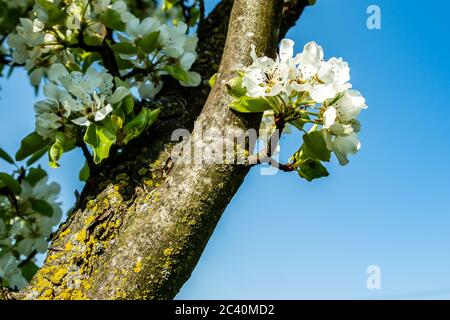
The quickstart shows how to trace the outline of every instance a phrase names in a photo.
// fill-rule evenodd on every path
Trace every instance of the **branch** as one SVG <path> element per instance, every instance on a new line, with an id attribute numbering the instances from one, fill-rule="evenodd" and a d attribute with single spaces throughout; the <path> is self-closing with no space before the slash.
<path id="1" fill-rule="evenodd" d="M 199 0 L 199 9 L 200 13 L 199 28 L 200 28 L 203 23 L 205 16 L 205 5 L 204 0 Z"/>
<path id="2" fill-rule="evenodd" d="M 90 174 L 94 175 L 97 170 L 97 166 L 94 161 L 93 157 L 88 148 L 85 142 L 79 142 L 75 145 L 79 147 L 80 147 L 82 151 L 88 165 Z"/>
<path id="3" fill-rule="evenodd" d="M 13 294 L 10 290 L 5 287 L 3 287 L 0 279 L 0 301 L 3 300 L 14 300 L 13 295 Z"/>
<path id="4" fill-rule="evenodd" d="M 13 207 L 17 214 L 19 214 L 19 207 L 18 202 L 16 196 L 10 189 L 6 187 L 2 187 L 1 189 L 0 187 L 0 194 L 6 196 L 12 207 Z"/>
<path id="5" fill-rule="evenodd" d="M 95 52 L 99 53 L 103 61 L 104 65 L 108 72 L 114 76 L 120 77 L 119 69 L 114 53 L 105 40 L 102 45 L 95 46 L 87 44 L 84 40 L 84 28 L 82 27 L 78 35 L 78 43 L 70 45 L 69 48 L 80 48 L 87 52 Z M 113 41 L 112 34 L 112 30 L 107 28 L 107 34 L 105 39 Z"/>
<path id="6" fill-rule="evenodd" d="M 280 40 L 285 37 L 286 33 L 288 32 L 290 28 L 294 27 L 299 18 L 303 12 L 306 6 L 309 6 L 311 0 L 292 0 L 284 3 L 283 12 L 283 16 L 280 29 Z"/>
<path id="7" fill-rule="evenodd" d="M 289 164 L 282 164 L 272 158 L 273 148 L 278 146 L 280 138 L 285 127 L 286 122 L 283 116 L 275 116 L 275 127 L 274 131 L 268 141 L 265 149 L 261 151 L 255 155 L 250 155 L 247 160 L 247 165 L 252 166 L 259 164 L 263 164 L 266 163 L 285 172 L 291 172 L 295 169 Z"/>

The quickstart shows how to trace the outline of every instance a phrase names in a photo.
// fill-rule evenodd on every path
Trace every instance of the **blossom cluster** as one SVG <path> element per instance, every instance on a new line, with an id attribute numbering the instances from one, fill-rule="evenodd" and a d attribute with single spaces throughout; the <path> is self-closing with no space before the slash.
<path id="1" fill-rule="evenodd" d="M 44 87 L 45 100 L 40 101 L 35 104 L 36 120 L 36 132 L 47 144 L 51 145 L 49 152 L 50 164 L 56 166 L 61 155 L 83 140 L 92 147 L 95 155 L 97 146 L 92 140 L 108 140 L 108 150 L 104 150 L 106 155 L 95 158 L 98 163 L 109 154 L 109 147 L 117 141 L 117 132 L 123 128 L 127 121 L 135 116 L 133 109 L 134 104 L 129 90 L 125 83 L 115 80 L 107 71 L 99 71 L 91 65 L 84 73 L 77 71 L 70 72 L 61 64 L 54 64 L 48 71 L 48 82 Z M 94 133 L 94 138 L 89 134 Z"/>
<path id="2" fill-rule="evenodd" d="M 149 17 L 142 20 L 125 13 L 122 18 L 126 23 L 125 33 L 118 33 L 119 42 L 114 48 L 120 55 L 120 57 L 130 63 L 130 69 L 135 69 L 139 75 L 134 77 L 130 82 L 138 87 L 139 92 L 141 99 L 152 99 L 161 90 L 163 83 L 161 77 L 165 75 L 170 75 L 181 82 L 179 83 L 184 86 L 196 86 L 200 84 L 201 78 L 199 74 L 190 70 L 197 57 L 195 49 L 198 41 L 196 36 L 187 35 L 187 26 L 184 22 L 180 22 L 175 26 L 170 26 L 166 24 L 162 24 L 157 18 Z"/>
<path id="3" fill-rule="evenodd" d="M 198 86 L 201 81 L 200 75 L 190 70 L 196 58 L 197 36 L 188 32 L 188 25 L 182 21 L 160 19 L 156 9 L 154 16 L 141 19 L 135 16 L 123 0 L 43 0 L 35 3 L 30 18 L 21 18 L 15 32 L 9 35 L 7 40 L 13 63 L 25 66 L 33 85 L 38 86 L 46 79 L 43 90 L 47 100 L 36 102 L 36 135 L 27 138 L 34 143 L 25 143 L 25 147 L 34 144 L 47 146 L 51 165 L 56 167 L 62 153 L 84 144 L 91 146 L 95 164 L 108 157 L 110 147 L 115 144 L 121 147 L 144 131 L 155 121 L 159 111 L 140 107 L 135 113 L 134 106 L 136 100 L 152 100 L 162 89 L 164 79 L 171 77 L 179 81 L 182 86 Z M 39 150 L 28 147 L 23 153 L 30 156 Z"/>
<path id="4" fill-rule="evenodd" d="M 181 21 L 174 25 L 162 22 L 156 16 L 140 20 L 129 11 L 125 2 L 121 0 L 82 0 L 56 1 L 42 0 L 34 6 L 32 18 L 21 18 L 15 32 L 9 36 L 7 42 L 12 51 L 13 62 L 24 66 L 29 73 L 32 84 L 39 85 L 51 65 L 58 62 L 65 65 L 76 64 L 81 60 L 90 63 L 100 59 L 96 52 L 100 46 L 109 46 L 115 53 L 120 74 L 124 76 L 130 74 L 129 80 L 130 84 L 137 86 L 142 99 L 151 99 L 159 92 L 163 83 L 161 76 L 170 75 L 179 80 L 182 85 L 195 86 L 200 83 L 200 75 L 189 70 L 196 58 L 195 50 L 197 42 L 197 36 L 187 34 L 187 25 Z"/>
<path id="5" fill-rule="evenodd" d="M 231 88 L 231 93 L 238 99 L 232 103 L 231 107 L 242 112 L 257 112 L 269 110 L 289 123 L 305 132 L 305 124 L 313 124 L 309 134 L 319 131 L 321 135 L 319 140 L 315 139 L 316 143 L 322 144 L 330 151 L 334 152 L 340 164 L 345 166 L 348 162 L 348 155 L 356 153 L 361 145 L 358 139 L 360 124 L 357 119 L 361 111 L 367 108 L 364 97 L 357 91 L 352 89 L 350 82 L 350 69 L 348 63 L 339 58 L 324 59 L 323 49 L 314 42 L 307 43 L 302 52 L 294 56 L 294 41 L 287 39 L 282 39 L 280 49 L 275 59 L 266 56 L 258 57 L 254 46 L 251 53 L 252 64 L 240 72 L 239 81 L 233 80 L 234 84 L 239 84 L 240 89 Z M 322 157 L 317 157 L 312 150 L 318 146 L 302 147 L 296 155 L 302 161 L 308 158 L 306 150 L 309 149 L 309 158 L 324 161 L 329 161 L 325 151 Z M 235 95 L 238 90 L 241 94 Z M 312 134 L 318 137 L 317 133 Z M 307 137 L 308 142 L 312 141 Z"/>
<path id="6" fill-rule="evenodd" d="M 347 63 L 340 58 L 331 58 L 327 62 L 324 58 L 323 49 L 313 41 L 305 45 L 303 52 L 293 57 L 294 41 L 285 38 L 281 43 L 279 55 L 276 60 L 266 57 L 257 57 L 254 50 L 252 54 L 253 63 L 246 71 L 242 82 L 249 96 L 255 97 L 272 96 L 280 95 L 282 99 L 290 105 L 295 106 L 299 105 L 304 107 L 315 108 L 321 111 L 322 115 L 324 133 L 326 134 L 328 147 L 334 151 L 342 165 L 348 163 L 346 155 L 358 151 L 360 146 L 357 136 L 360 127 L 356 120 L 361 110 L 366 108 L 365 100 L 358 91 L 350 89 L 350 69 Z"/>
<path id="7" fill-rule="evenodd" d="M 0 194 L 0 281 L 9 287 L 19 289 L 25 286 L 37 269 L 34 260 L 36 253 L 45 253 L 47 250 L 49 238 L 55 227 L 60 221 L 62 216 L 60 205 L 57 200 L 60 188 L 56 182 L 49 183 L 45 171 L 39 168 L 32 168 L 12 186 L 10 180 L 10 189 L 3 185 L 3 190 L 9 190 Z M 0 184 L 7 180 L 0 179 Z M 2 179 L 6 174 L 2 172 Z"/>
<path id="8" fill-rule="evenodd" d="M 117 103 L 130 94 L 128 88 L 119 85 L 113 92 L 113 77 L 105 71 L 98 71 L 92 66 L 84 73 L 77 71 L 70 72 L 61 64 L 55 64 L 48 70 L 48 79 L 50 80 L 44 87 L 44 93 L 48 99 L 35 103 L 36 119 L 36 132 L 44 138 L 54 139 L 57 132 L 64 132 L 70 136 L 75 137 L 76 132 L 73 126 L 89 126 L 91 123 L 103 121 L 113 110 L 112 104 Z"/>

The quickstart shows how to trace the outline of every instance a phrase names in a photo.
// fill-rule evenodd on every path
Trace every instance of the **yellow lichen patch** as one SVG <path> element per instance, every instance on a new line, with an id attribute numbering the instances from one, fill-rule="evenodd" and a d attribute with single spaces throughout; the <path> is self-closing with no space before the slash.
<path id="1" fill-rule="evenodd" d="M 163 251 L 164 256 L 170 256 L 173 252 L 173 248 L 168 248 Z"/>
<path id="2" fill-rule="evenodd" d="M 114 296 L 113 299 L 118 299 L 118 300 L 122 299 L 126 299 L 127 295 L 125 291 L 121 289 L 118 289 L 116 292 L 115 298 Z"/>
<path id="3" fill-rule="evenodd" d="M 67 270 L 62 268 L 53 273 L 54 274 L 50 277 L 50 281 L 54 284 L 58 285 L 61 284 L 62 280 L 65 276 L 67 274 Z"/>
<path id="4" fill-rule="evenodd" d="M 133 270 L 136 273 L 140 273 L 142 270 L 142 262 L 139 260 L 136 264 Z"/>
<path id="5" fill-rule="evenodd" d="M 122 221 L 119 217 L 115 222 L 115 223 L 114 227 L 117 228 L 119 228 L 121 226 L 122 222 Z"/>
<path id="6" fill-rule="evenodd" d="M 60 252 L 52 253 L 54 254 L 49 254 L 47 257 L 47 262 L 51 262 L 56 260 L 65 254 L 61 251 Z M 51 250 L 50 252 L 52 252 Z"/>
<path id="7" fill-rule="evenodd" d="M 153 187 L 154 185 L 154 181 L 150 178 L 145 178 L 144 180 L 144 184 L 149 187 Z"/>
<path id="8" fill-rule="evenodd" d="M 83 283 L 83 285 L 84 289 L 88 290 L 93 286 L 89 283 Z"/>
<path id="9" fill-rule="evenodd" d="M 65 250 L 67 251 L 71 251 L 73 247 L 72 243 L 70 242 L 72 241 L 68 241 L 65 246 Z"/>
<path id="10" fill-rule="evenodd" d="M 140 168 L 142 169 L 139 169 L 138 174 L 142 176 L 142 175 L 146 175 L 148 171 L 148 170 L 144 168 Z"/>
<path id="11" fill-rule="evenodd" d="M 60 233 L 60 238 L 63 238 L 68 235 L 71 231 L 71 229 L 69 228 L 67 228 Z"/>
<path id="12" fill-rule="evenodd" d="M 86 205 L 86 208 L 89 210 L 91 210 L 95 204 L 96 203 L 94 199 L 90 200 L 89 200 Z"/>
<path id="13" fill-rule="evenodd" d="M 51 289 L 46 289 L 43 294 L 38 298 L 41 300 L 49 300 L 53 299 L 53 290 Z"/>
<path id="14" fill-rule="evenodd" d="M 76 234 L 76 240 L 80 242 L 84 242 L 86 238 L 86 230 L 82 230 Z"/>
<path id="15" fill-rule="evenodd" d="M 89 215 L 86 219 L 84 224 L 86 225 L 84 226 L 88 226 L 91 225 L 92 221 L 93 223 L 95 219 L 95 215 Z"/>
<path id="16" fill-rule="evenodd" d="M 88 300 L 88 298 L 79 290 L 74 289 L 74 290 L 66 288 L 67 289 L 62 290 L 59 295 L 58 298 L 64 300 Z"/>

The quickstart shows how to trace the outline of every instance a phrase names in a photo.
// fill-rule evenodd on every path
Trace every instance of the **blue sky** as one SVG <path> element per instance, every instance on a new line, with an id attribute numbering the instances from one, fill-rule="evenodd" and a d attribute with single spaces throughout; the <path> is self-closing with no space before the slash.
<path id="1" fill-rule="evenodd" d="M 426 5 L 421 1 L 357 0 L 318 0 L 316 5 L 307 9 L 298 25 L 289 33 L 299 52 L 306 42 L 313 40 L 323 46 L 326 57 L 341 56 L 350 63 L 353 86 L 364 94 L 370 109 L 362 113 L 362 149 L 346 167 L 340 167 L 335 160 L 329 165 L 331 176 L 325 179 L 309 183 L 292 174 L 261 176 L 258 168 L 253 169 L 225 212 L 192 276 L 177 297 L 183 299 L 308 299 L 450 298 L 450 167 L 450 149 L 445 135 L 450 132 L 448 91 L 450 87 L 449 30 L 446 22 L 450 4 L 444 1 L 428 1 Z M 16 150 L 21 138 L 34 128 L 32 105 L 36 99 L 23 73 L 16 73 L 9 81 L 0 80 L 0 146 L 11 152 Z M 66 209 L 72 205 L 74 189 L 82 187 L 77 178 L 82 162 L 79 151 L 64 156 L 61 169 L 51 170 L 51 177 L 63 186 L 62 200 Z M 366 9 L 371 3 L 381 7 L 382 30 L 366 29 Z M 381 269 L 381 290 L 368 290 L 366 286 L 366 267 L 377 264 Z M 301 136 L 293 134 L 283 139 L 282 152 L 287 155 L 297 147 Z"/>

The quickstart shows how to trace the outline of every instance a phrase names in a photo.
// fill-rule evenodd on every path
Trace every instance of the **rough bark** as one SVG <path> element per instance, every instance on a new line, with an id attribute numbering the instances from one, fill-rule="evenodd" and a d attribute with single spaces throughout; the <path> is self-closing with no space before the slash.
<path id="1" fill-rule="evenodd" d="M 227 106 L 231 100 L 222 82 L 232 77 L 235 67 L 250 64 L 250 43 L 256 44 L 259 52 L 274 56 L 277 41 L 297 19 L 308 1 L 293 1 L 283 6 L 283 0 L 223 0 L 204 22 L 199 32 L 199 57 L 194 69 L 202 74 L 204 81 L 198 88 L 182 88 L 173 82 L 167 83 L 164 90 L 151 107 L 164 106 L 164 111 L 157 126 L 131 144 L 121 153 L 106 163 L 98 170 L 99 174 L 90 178 L 72 215 L 55 236 L 45 262 L 28 287 L 17 294 L 16 299 L 172 299 L 191 274 L 222 213 L 242 182 L 249 169 L 247 166 L 227 164 L 189 165 L 171 162 L 170 151 L 176 143 L 169 140 L 173 130 L 179 127 L 197 131 L 213 128 L 219 129 L 256 127 L 261 119 L 257 116 L 242 117 L 230 112 Z M 219 69 L 218 78 L 211 92 L 206 81 Z M 204 127 L 194 126 L 194 121 L 201 112 Z M 280 20 L 281 13 L 290 19 Z"/>

